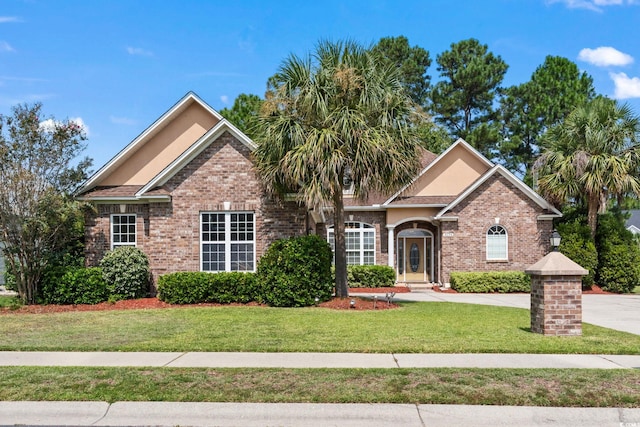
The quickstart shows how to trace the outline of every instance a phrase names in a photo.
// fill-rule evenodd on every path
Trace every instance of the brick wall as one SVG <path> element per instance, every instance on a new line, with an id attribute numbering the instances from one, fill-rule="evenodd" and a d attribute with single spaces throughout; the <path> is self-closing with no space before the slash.
<path id="1" fill-rule="evenodd" d="M 546 276 L 533 275 L 532 280 L 531 305 L 531 332 L 547 335 L 570 336 L 582 335 L 582 302 L 581 276 Z"/>
<path id="2" fill-rule="evenodd" d="M 549 237 L 552 231 L 552 220 L 537 220 L 538 215 L 545 213 L 541 208 L 501 175 L 496 174 L 481 185 L 451 212 L 451 216 L 458 216 L 458 221 L 446 221 L 441 223 L 442 243 L 442 270 L 441 281 L 448 284 L 450 272 L 523 270 L 544 256 L 549 250 Z M 506 228 L 508 235 L 508 259 L 504 261 L 486 261 L 486 231 L 495 224 L 498 217 L 497 224 Z"/>
<path id="3" fill-rule="evenodd" d="M 230 202 L 230 211 L 250 211 L 255 213 L 256 239 L 256 260 L 262 255 L 270 243 L 279 238 L 305 234 L 306 209 L 292 202 L 280 202 L 270 198 L 266 195 L 254 170 L 249 148 L 226 132 L 166 183 L 165 187 L 170 191 L 172 199 L 171 203 L 152 203 L 141 205 L 127 205 L 127 212 L 138 212 L 138 245 L 149 257 L 154 279 L 164 273 L 180 271 L 200 271 L 200 213 L 206 211 L 225 211 L 224 202 Z M 119 205 L 97 205 L 97 212 L 88 214 L 86 224 L 87 262 L 91 266 L 97 264 L 109 246 L 109 213 L 120 213 Z"/>

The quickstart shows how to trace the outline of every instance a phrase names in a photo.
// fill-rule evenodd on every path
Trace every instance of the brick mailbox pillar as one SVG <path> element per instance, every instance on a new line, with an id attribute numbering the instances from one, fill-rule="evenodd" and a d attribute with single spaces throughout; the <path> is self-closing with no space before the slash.
<path id="1" fill-rule="evenodd" d="M 566 336 L 578 336 L 582 334 L 582 289 L 581 282 L 582 276 L 588 275 L 588 271 L 561 253 L 553 251 L 524 271 L 531 276 L 531 332 L 540 333 L 545 335 Z"/>

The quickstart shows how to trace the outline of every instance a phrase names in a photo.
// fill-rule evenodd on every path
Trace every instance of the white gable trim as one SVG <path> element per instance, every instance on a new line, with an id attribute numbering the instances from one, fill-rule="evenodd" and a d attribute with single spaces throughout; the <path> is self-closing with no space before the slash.
<path id="1" fill-rule="evenodd" d="M 146 142 L 148 136 L 152 134 L 160 128 L 178 112 L 185 108 L 193 102 L 197 103 L 219 120 L 224 119 L 221 115 L 206 103 L 193 92 L 188 92 L 184 97 L 147 128 L 130 143 L 93 175 L 82 184 L 76 192 L 76 194 L 80 194 L 92 188 L 101 179 L 113 171 L 118 166 L 125 161 L 130 153 L 134 152 L 142 145 Z"/>
<path id="2" fill-rule="evenodd" d="M 136 197 L 141 197 L 146 192 L 158 186 L 164 185 L 167 181 L 201 153 L 225 132 L 229 132 L 237 139 L 252 151 L 256 149 L 255 143 L 248 137 L 229 122 L 223 118 L 217 124 L 201 137 L 184 152 L 144 186 L 136 193 Z"/>
<path id="3" fill-rule="evenodd" d="M 505 168 L 500 165 L 496 165 L 470 186 L 453 201 L 436 215 L 435 219 L 440 219 L 444 217 L 445 213 L 451 210 L 476 190 L 479 186 L 485 182 L 496 173 L 499 173 L 542 208 L 553 212 L 549 215 L 555 218 L 563 216 L 559 211 L 520 180 Z"/>
<path id="4" fill-rule="evenodd" d="M 463 139 L 459 138 L 442 153 L 422 170 L 410 183 L 406 185 L 382 204 L 384 205 L 388 205 L 397 197 L 417 181 L 422 176 L 457 146 L 461 145 L 467 149 L 471 153 L 490 168 L 495 165 L 485 157 Z"/>

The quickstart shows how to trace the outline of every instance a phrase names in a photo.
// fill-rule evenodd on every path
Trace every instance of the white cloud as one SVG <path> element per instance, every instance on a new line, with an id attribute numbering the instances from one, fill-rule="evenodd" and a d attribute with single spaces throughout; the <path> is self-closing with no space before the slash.
<path id="1" fill-rule="evenodd" d="M 220 95 L 220 99 L 224 104 L 228 104 L 229 102 L 229 97 L 226 95 L 222 95 L 221 97 Z"/>
<path id="2" fill-rule="evenodd" d="M 140 48 L 132 47 L 128 46 L 127 48 L 126 46 L 126 50 L 130 55 L 147 56 L 153 56 L 153 52 Z"/>
<path id="3" fill-rule="evenodd" d="M 46 132 L 54 132 L 56 125 L 58 125 L 62 122 L 52 120 L 51 118 L 40 122 L 40 128 Z M 86 125 L 81 117 L 71 118 L 70 117 L 69 122 L 73 122 L 83 129 L 86 136 L 89 136 L 90 132 L 89 127 Z"/>
<path id="4" fill-rule="evenodd" d="M 12 16 L 0 16 L 0 23 L 6 23 L 17 22 L 21 22 L 21 21 L 18 17 Z"/>
<path id="5" fill-rule="evenodd" d="M 619 99 L 640 98 L 640 78 L 636 77 L 628 77 L 625 73 L 621 72 L 622 73 L 610 73 L 610 76 L 614 82 L 615 88 L 614 98 Z"/>
<path id="6" fill-rule="evenodd" d="M 580 51 L 578 59 L 590 63 L 594 65 L 603 67 L 608 66 L 622 66 L 630 64 L 634 62 L 634 58 L 633 57 L 614 48 L 603 46 L 595 49 L 585 48 Z"/>
<path id="7" fill-rule="evenodd" d="M 8 42 L 4 41 L 0 41 L 0 52 L 14 52 L 15 50 Z"/>
<path id="8" fill-rule="evenodd" d="M 132 125 L 138 124 L 136 120 L 124 117 L 122 117 L 110 116 L 110 121 L 115 124 Z"/>
<path id="9" fill-rule="evenodd" d="M 603 12 L 603 7 L 611 6 L 630 5 L 636 5 L 640 4 L 637 0 L 547 0 L 547 3 L 561 3 L 565 4 L 568 8 L 583 9 L 591 10 L 597 12 Z"/>

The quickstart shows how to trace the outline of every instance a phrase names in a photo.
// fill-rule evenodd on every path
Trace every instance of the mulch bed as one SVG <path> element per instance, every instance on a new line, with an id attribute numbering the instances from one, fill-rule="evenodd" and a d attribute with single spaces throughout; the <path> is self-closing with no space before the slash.
<path id="1" fill-rule="evenodd" d="M 90 305 L 86 304 L 70 305 L 28 305 L 22 306 L 17 309 L 5 308 L 0 308 L 0 314 L 30 314 L 51 313 L 97 311 L 143 309 L 156 309 L 186 307 L 245 306 L 260 306 L 256 303 L 242 304 L 219 304 L 209 303 L 186 305 L 177 305 L 165 303 L 156 298 L 142 298 L 140 299 L 118 301 L 114 303 L 106 302 Z M 387 304 L 384 293 L 389 292 L 400 293 L 410 291 L 393 288 L 379 288 L 375 289 L 361 288 L 356 292 L 350 289 L 350 293 L 381 292 L 383 294 L 376 300 L 354 296 L 347 298 L 335 298 L 317 305 L 320 307 L 341 310 L 353 310 L 357 311 L 370 310 L 385 310 L 399 307 L 396 303 Z M 355 305 L 351 305 L 351 300 L 355 301 Z"/>
<path id="2" fill-rule="evenodd" d="M 117 310 L 173 308 L 186 307 L 182 305 L 175 305 L 166 303 L 156 298 L 144 298 L 140 299 L 118 301 L 114 303 L 105 302 L 93 305 L 80 304 L 76 305 L 33 305 L 23 306 L 17 309 L 5 308 L 0 308 L 0 314 L 27 314 L 96 311 Z M 335 298 L 317 305 L 320 307 L 339 310 L 352 310 L 356 311 L 393 309 L 399 306 L 394 303 L 387 303 L 386 293 L 406 293 L 412 291 L 406 287 L 388 287 L 386 288 L 349 288 L 350 298 Z M 583 290 L 583 294 L 612 294 L 595 285 L 589 290 Z M 444 293 L 458 293 L 454 290 L 449 288 L 444 289 L 434 286 L 432 291 Z M 377 300 L 355 296 L 360 293 L 378 294 Z M 205 303 L 189 305 L 191 307 L 221 306 L 224 304 L 213 304 Z M 243 304 L 225 304 L 225 306 L 240 306 Z M 258 306 L 258 303 L 250 303 L 246 306 Z M 351 305 L 351 300 L 355 301 L 355 305 Z"/>

